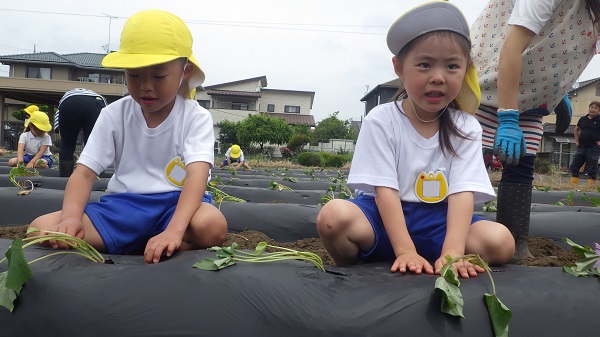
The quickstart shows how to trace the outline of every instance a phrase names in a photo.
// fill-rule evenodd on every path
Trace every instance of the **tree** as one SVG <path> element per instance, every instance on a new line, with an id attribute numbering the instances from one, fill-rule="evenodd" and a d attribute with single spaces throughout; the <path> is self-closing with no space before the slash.
<path id="1" fill-rule="evenodd" d="M 312 142 L 315 144 L 321 142 L 329 142 L 330 139 L 349 139 L 356 140 L 358 135 L 356 131 L 351 127 L 351 122 L 347 120 L 343 121 L 337 118 L 339 111 L 335 112 L 327 118 L 319 122 L 315 128 L 312 137 Z"/>
<path id="2" fill-rule="evenodd" d="M 265 115 L 250 115 L 249 117 L 240 122 L 237 132 L 237 137 L 240 142 L 245 145 L 248 145 L 252 143 L 258 143 L 262 152 L 265 143 L 277 144 L 280 145 L 288 142 L 292 134 L 292 128 L 282 119 Z"/>
<path id="3" fill-rule="evenodd" d="M 235 122 L 224 120 L 216 124 L 219 128 L 219 132 L 218 139 L 220 143 L 231 144 L 238 144 L 239 142 L 237 136 L 237 130 L 239 126 L 239 122 Z"/>

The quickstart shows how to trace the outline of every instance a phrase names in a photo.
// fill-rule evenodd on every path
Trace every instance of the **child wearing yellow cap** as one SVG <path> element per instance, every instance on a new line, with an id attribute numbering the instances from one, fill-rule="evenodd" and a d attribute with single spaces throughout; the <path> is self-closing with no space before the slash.
<path id="1" fill-rule="evenodd" d="M 189 97 L 191 92 L 204 81 L 204 74 L 192 53 L 192 36 L 184 22 L 173 14 L 158 10 L 145 10 L 134 15 L 127 21 L 122 31 L 119 51 L 106 55 L 102 63 L 105 67 L 124 68 L 129 95 L 105 107 L 97 121 L 66 187 L 62 210 L 39 217 L 31 223 L 31 227 L 54 230 L 83 238 L 99 250 L 113 254 L 143 254 L 146 263 L 157 263 L 163 254 L 170 257 L 174 251 L 203 248 L 223 244 L 227 233 L 226 220 L 221 212 L 211 204 L 211 198 L 206 189 L 210 169 L 214 161 L 213 146 L 214 142 L 213 123 L 210 113 Z M 109 193 L 96 202 L 87 203 L 96 176 L 114 163 L 114 173 L 107 186 Z M 52 247 L 65 247 L 55 242 L 49 242 Z"/>
<path id="2" fill-rule="evenodd" d="M 17 152 L 17 157 L 9 159 L 8 164 L 11 167 L 16 167 L 20 162 L 24 163 L 27 168 L 38 168 L 43 169 L 50 168 L 53 164 L 52 154 L 50 150 L 52 143 L 51 138 L 47 132 L 51 130 L 52 126 L 49 122 L 49 118 L 44 112 L 40 111 L 37 108 L 29 113 L 29 117 L 25 123 L 25 132 L 22 133 L 19 138 Z"/>
<path id="3" fill-rule="evenodd" d="M 470 55 L 470 40 L 468 24 L 460 10 L 449 2 L 433 1 L 414 8 L 397 19 L 389 30 L 387 37 L 388 47 L 393 55 L 392 61 L 395 72 L 403 83 L 403 89 L 393 101 L 373 108 L 363 121 L 357 142 L 347 185 L 357 190 L 357 197 L 351 200 L 335 199 L 324 205 L 317 218 L 318 231 L 325 247 L 337 264 L 344 265 L 367 261 L 390 261 L 392 272 L 438 274 L 449 256 L 454 259 L 467 254 L 478 254 L 489 263 L 500 264 L 508 262 L 514 253 L 514 241 L 509 230 L 502 224 L 485 219 L 473 213 L 474 204 L 492 200 L 495 195 L 484 164 L 481 150 L 482 128 L 472 115 L 479 104 L 479 89 Z M 466 278 L 475 276 L 484 270 L 463 259 L 452 266 L 459 276 Z"/>
<path id="4" fill-rule="evenodd" d="M 246 163 L 245 159 L 244 154 L 239 145 L 234 144 L 226 151 L 225 156 L 226 157 L 223 161 L 219 166 L 219 168 L 223 168 L 225 166 L 229 166 L 233 163 L 238 163 L 233 169 L 237 171 L 242 166 L 250 171 L 251 167 Z"/>

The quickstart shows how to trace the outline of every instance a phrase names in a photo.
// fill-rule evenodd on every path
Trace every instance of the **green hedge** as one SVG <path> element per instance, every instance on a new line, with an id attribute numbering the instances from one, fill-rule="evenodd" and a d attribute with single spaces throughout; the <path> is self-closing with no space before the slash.
<path id="1" fill-rule="evenodd" d="M 336 154 L 325 152 L 304 152 L 299 154 L 297 158 L 298 164 L 305 166 L 333 167 L 339 168 L 345 165 L 346 163 L 351 161 L 352 157 L 351 155 L 347 155 Z"/>

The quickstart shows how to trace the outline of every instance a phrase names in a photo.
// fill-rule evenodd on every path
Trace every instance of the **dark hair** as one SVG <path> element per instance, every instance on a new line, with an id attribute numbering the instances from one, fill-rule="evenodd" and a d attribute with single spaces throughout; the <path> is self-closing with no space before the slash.
<path id="1" fill-rule="evenodd" d="M 585 1 L 586 5 L 586 8 L 594 26 L 597 31 L 600 31 L 600 2 L 597 0 L 587 0 Z"/>
<path id="2" fill-rule="evenodd" d="M 454 40 L 464 52 L 467 58 L 467 67 L 471 66 L 473 62 L 470 55 L 471 45 L 464 37 L 456 33 L 449 31 L 435 31 L 430 33 L 424 34 L 414 39 L 404 46 L 396 56 L 401 62 L 408 52 L 416 45 L 430 37 L 435 36 L 442 38 L 449 38 Z M 450 113 L 443 113 L 440 117 L 439 140 L 442 151 L 444 154 L 447 150 L 451 155 L 460 157 L 449 140 L 451 136 L 456 136 L 463 139 L 471 139 L 464 132 L 457 127 Z M 391 101 L 407 98 L 407 93 L 403 85 L 398 88 L 398 89 Z M 460 106 L 455 98 L 448 106 L 448 107 L 461 110 Z"/>
<path id="3" fill-rule="evenodd" d="M 600 102 L 598 101 L 593 101 L 587 106 L 589 107 L 593 105 L 594 105 L 599 108 L 600 108 Z"/>

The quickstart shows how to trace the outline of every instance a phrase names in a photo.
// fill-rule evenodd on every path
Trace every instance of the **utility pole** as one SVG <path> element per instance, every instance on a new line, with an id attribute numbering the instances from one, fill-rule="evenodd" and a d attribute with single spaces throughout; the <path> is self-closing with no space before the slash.
<path id="1" fill-rule="evenodd" d="M 103 46 L 107 54 L 110 52 L 110 45 L 111 31 L 111 27 L 112 19 L 116 19 L 119 17 L 108 15 L 110 14 L 102 13 L 104 15 L 109 18 L 108 37 L 108 43 L 104 46 Z"/>

